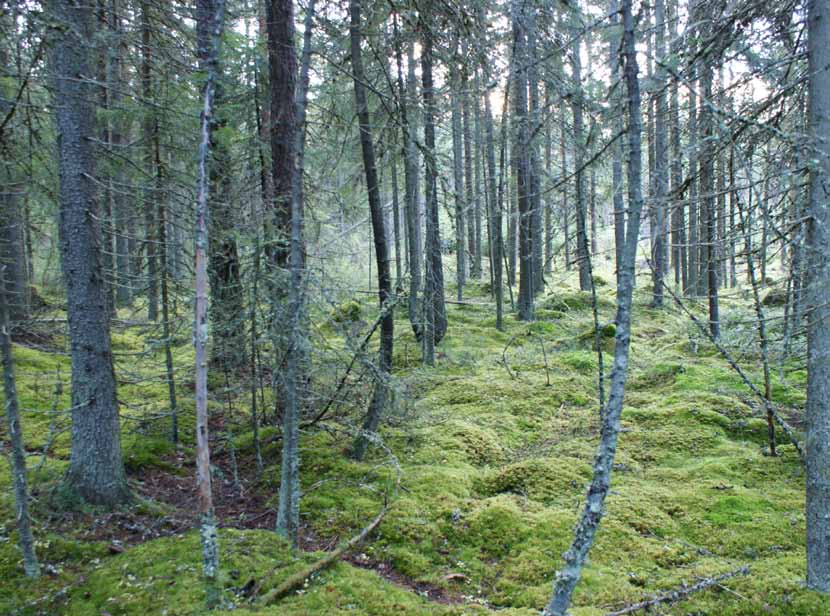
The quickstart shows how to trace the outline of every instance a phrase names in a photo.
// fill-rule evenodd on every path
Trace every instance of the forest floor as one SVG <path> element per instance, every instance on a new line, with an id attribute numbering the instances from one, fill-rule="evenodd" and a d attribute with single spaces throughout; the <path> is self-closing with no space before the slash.
<path id="1" fill-rule="evenodd" d="M 539 301 L 538 320 L 530 325 L 507 316 L 505 332 L 496 332 L 493 307 L 481 284 L 468 289 L 468 305 L 449 304 L 449 329 L 435 368 L 420 367 L 416 345 L 402 309 L 396 319 L 395 400 L 382 431 L 383 444 L 362 464 L 349 459 L 350 426 L 359 416 L 349 403 L 334 406 L 332 418 L 306 430 L 302 442 L 302 552 L 295 558 L 273 531 L 279 454 L 278 433 L 271 427 L 262 428 L 265 473 L 256 481 L 247 388 L 212 376 L 212 425 L 221 568 L 227 608 L 218 614 L 362 614 L 366 615 L 537 614 L 546 602 L 584 497 L 599 432 L 596 356 L 589 296 L 574 290 L 574 279 L 559 276 Z M 599 616 L 666 590 L 748 565 L 751 572 L 652 613 L 679 615 L 820 615 L 830 613 L 830 601 L 804 589 L 804 475 L 795 449 L 780 435 L 777 458 L 766 455 L 766 423 L 747 403 L 751 394 L 728 365 L 674 306 L 651 310 L 645 275 L 635 296 L 631 371 L 607 513 L 574 598 L 574 616 Z M 123 447 L 136 503 L 108 515 L 81 507 L 69 513 L 58 483 L 68 461 L 69 437 L 65 409 L 69 407 L 68 385 L 56 393 L 55 382 L 68 381 L 69 365 L 60 321 L 47 321 L 18 339 L 15 351 L 33 498 L 34 527 L 44 574 L 37 582 L 23 578 L 13 515 L 7 458 L 0 461 L 0 614 L 139 615 L 201 614 L 203 602 L 194 490 L 192 379 L 178 382 L 183 446 L 169 444 L 164 358 L 154 329 L 117 322 L 113 334 L 123 418 Z M 391 497 L 391 508 L 371 540 L 339 564 L 308 580 L 304 588 L 270 607 L 252 607 L 249 595 L 273 586 L 367 524 L 393 490 L 398 469 L 401 487 Z M 723 299 L 724 337 L 756 383 L 762 382 L 748 293 L 741 291 Z M 805 372 L 788 364 L 784 381 L 774 369 L 774 397 L 797 426 L 804 400 Z M 194 361 L 186 318 L 176 336 L 175 361 L 184 376 Z M 599 286 L 601 323 L 611 323 L 614 313 L 612 284 Z M 316 324 L 317 332 L 342 352 L 344 344 L 332 323 Z M 606 327 L 602 345 L 608 376 L 613 345 L 613 327 Z M 371 315 L 368 296 L 359 312 Z"/>

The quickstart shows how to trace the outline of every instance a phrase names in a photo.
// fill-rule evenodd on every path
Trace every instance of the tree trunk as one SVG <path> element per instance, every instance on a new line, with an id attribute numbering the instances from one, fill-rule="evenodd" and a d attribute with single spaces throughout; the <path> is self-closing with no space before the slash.
<path id="1" fill-rule="evenodd" d="M 11 472 L 14 489 L 15 517 L 19 538 L 19 543 L 23 556 L 25 576 L 35 578 L 40 575 L 40 569 L 36 555 L 28 510 L 28 496 L 24 442 L 21 428 L 15 379 L 11 340 L 11 327 L 8 292 L 0 286 L 0 356 L 3 368 L 3 386 L 5 405 L 5 411 L 11 448 Z M 0 264 L 0 282 L 4 282 L 8 266 Z"/>
<path id="2" fill-rule="evenodd" d="M 155 178 L 156 174 L 153 164 L 154 159 L 152 145 L 158 126 L 152 79 L 152 54 L 151 27 L 148 2 L 142 1 L 140 5 L 141 39 L 141 59 L 140 72 L 142 96 L 145 105 L 142 129 L 145 146 L 144 157 L 146 178 Z M 148 319 L 153 322 L 158 319 L 159 288 L 158 283 L 158 241 L 157 228 L 158 222 L 155 218 L 155 201 L 158 197 L 151 179 L 150 184 L 143 192 L 144 232 L 144 254 L 146 262 L 146 283 Z"/>
<path id="3" fill-rule="evenodd" d="M 387 398 L 392 360 L 394 333 L 394 319 L 390 304 L 393 299 L 388 248 L 375 159 L 375 155 L 370 126 L 370 119 L 364 84 L 366 79 L 361 54 L 361 0 L 350 0 L 350 48 L 356 108 L 359 126 L 361 147 L 371 218 L 378 274 L 379 308 L 382 314 L 378 368 L 374 392 L 363 426 L 363 431 L 355 441 L 352 453 L 357 460 L 364 458 L 372 433 L 376 432 Z"/>
<path id="4" fill-rule="evenodd" d="M 224 0 L 197 0 L 197 43 L 200 68 L 205 75 L 203 90 L 198 165 L 194 267 L 195 271 L 194 339 L 195 353 L 196 437 L 197 441 L 196 458 L 198 505 L 200 517 L 200 532 L 206 593 L 206 608 L 211 609 L 218 606 L 220 600 L 217 528 L 214 513 L 210 464 L 209 435 L 207 396 L 208 359 L 207 354 L 208 330 L 208 275 L 207 266 L 209 205 L 210 201 L 210 128 L 213 118 L 214 97 L 224 13 Z"/>
<path id="5" fill-rule="evenodd" d="M 809 133 L 812 138 L 808 223 L 809 284 L 808 289 L 808 358 L 806 457 L 807 583 L 809 587 L 825 593 L 830 591 L 830 477 L 827 470 L 830 466 L 830 413 L 826 410 L 830 395 L 830 118 L 827 107 L 830 96 L 830 0 L 811 0 L 808 4 L 808 21 Z"/>
<path id="6" fill-rule="evenodd" d="M 585 181 L 583 169 L 584 163 L 583 113 L 582 108 L 583 101 L 580 50 L 580 37 L 575 35 L 572 47 L 571 59 L 572 63 L 572 78 L 574 93 L 572 106 L 573 118 L 573 131 L 575 158 L 575 184 L 576 194 L 575 201 L 577 217 L 576 235 L 580 290 L 587 291 L 591 289 L 590 271 L 586 224 Z"/>
<path id="7" fill-rule="evenodd" d="M 658 90 L 656 94 L 654 126 L 654 166 L 655 172 L 654 193 L 654 222 L 652 248 L 653 272 L 653 282 L 652 305 L 656 307 L 663 307 L 663 284 L 667 269 L 667 235 L 668 163 L 667 127 L 668 109 L 664 85 L 665 81 L 665 72 L 660 63 L 665 57 L 665 24 L 666 20 L 664 0 L 655 0 L 656 53 L 658 62 L 655 77 Z"/>
<path id="8" fill-rule="evenodd" d="M 88 43 L 93 34 L 90 8 L 76 3 L 53 0 L 48 4 L 51 17 L 65 28 L 58 31 L 52 48 L 53 92 L 56 126 L 59 135 L 60 203 L 59 231 L 63 273 L 67 292 L 67 307 L 72 368 L 72 442 L 70 462 L 65 479 L 67 487 L 92 504 L 115 506 L 129 500 L 130 496 L 125 477 L 121 450 L 119 418 L 106 303 L 99 251 L 94 157 L 92 144 L 96 134 L 92 84 L 76 75 L 89 75 Z"/>
<path id="9" fill-rule="evenodd" d="M 462 302 L 467 267 L 465 250 L 467 209 L 470 205 L 465 203 L 464 172 L 463 148 L 465 144 L 469 152 L 469 118 L 465 105 L 464 120 L 465 129 L 464 138 L 464 144 L 462 144 L 462 111 L 461 98 L 459 94 L 461 83 L 457 62 L 452 62 L 450 69 L 451 119 L 452 146 L 453 156 L 453 181 L 455 212 L 455 231 L 457 300 Z M 471 258 L 473 254 L 471 249 Z"/>
<path id="10" fill-rule="evenodd" d="M 512 149 L 516 183 L 519 223 L 519 283 L 518 316 L 520 320 L 533 320 L 534 296 L 533 288 L 534 276 L 533 272 L 532 231 L 532 192 L 530 142 L 530 131 L 528 113 L 528 69 L 529 59 L 527 43 L 527 18 L 523 11 L 530 10 L 514 1 L 511 6 L 513 37 L 513 80 L 511 91 L 513 99 L 514 140 Z"/>
<path id="11" fill-rule="evenodd" d="M 594 464 L 593 477 L 570 549 L 564 554 L 565 566 L 557 574 L 551 599 L 543 612 L 544 616 L 565 616 L 573 593 L 602 518 L 605 498 L 609 492 L 625 391 L 630 343 L 631 305 L 642 204 L 641 183 L 641 139 L 642 125 L 633 15 L 631 8 L 632 0 L 621 0 L 624 30 L 623 54 L 625 58 L 624 74 L 628 93 L 628 143 L 629 149 L 628 176 L 629 217 L 622 263 L 618 266 L 619 276 L 614 357 L 609 400 L 602 414 L 601 437 Z"/>
<path id="12" fill-rule="evenodd" d="M 424 362 L 428 365 L 434 365 L 435 346 L 442 340 L 447 329 L 439 220 L 435 126 L 435 92 L 433 82 L 433 39 L 432 24 L 424 23 L 421 28 L 422 36 L 421 68 L 422 74 L 424 113 L 425 175 L 426 216 L 425 221 L 425 249 L 426 259 L 424 297 Z M 426 19 L 429 14 L 428 10 L 420 14 L 420 19 Z"/>

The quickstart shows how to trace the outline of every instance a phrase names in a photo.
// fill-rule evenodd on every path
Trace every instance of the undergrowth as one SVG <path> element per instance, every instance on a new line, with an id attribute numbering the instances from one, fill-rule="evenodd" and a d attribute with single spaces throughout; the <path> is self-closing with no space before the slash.
<path id="1" fill-rule="evenodd" d="M 449 306 L 450 327 L 434 369 L 420 367 L 417 344 L 401 309 L 396 316 L 395 397 L 381 435 L 403 471 L 402 488 L 374 538 L 348 559 L 309 581 L 301 591 L 268 608 L 254 608 L 247 600 L 252 587 L 273 585 L 335 543 L 357 532 L 377 511 L 395 476 L 386 452 L 377 449 L 362 464 L 348 459 L 349 423 L 358 419 L 350 405 L 304 433 L 302 447 L 303 518 L 306 550 L 296 557 L 272 531 L 238 525 L 227 513 L 220 534 L 224 614 L 483 614 L 495 609 L 512 616 L 535 614 L 545 604 L 583 499 L 600 428 L 596 354 L 589 295 L 575 291 L 570 280 L 553 286 L 540 300 L 539 321 L 529 325 L 507 315 L 505 332 L 497 332 L 486 288 L 470 284 L 467 304 Z M 662 610 L 663 614 L 737 616 L 764 614 L 802 616 L 830 613 L 830 601 L 804 588 L 804 477 L 794 447 L 781 439 L 778 458 L 765 455 L 766 424 L 742 401 L 750 395 L 738 377 L 675 308 L 649 309 L 645 288 L 636 293 L 631 369 L 608 509 L 574 598 L 574 616 L 595 616 L 687 582 L 750 564 L 751 574 Z M 108 517 L 94 511 L 63 517 L 51 500 L 69 456 L 67 414 L 49 410 L 69 408 L 69 362 L 64 354 L 16 345 L 15 354 L 33 496 L 37 549 L 48 572 L 37 582 L 23 579 L 12 512 L 8 466 L 0 466 L 0 614 L 201 614 L 199 537 L 187 525 L 170 523 L 193 512 L 146 486 L 160 478 L 186 485 L 192 472 L 192 352 L 184 336 L 175 349 L 183 446 L 170 445 L 162 354 L 148 340 L 153 333 L 126 329 L 113 335 L 120 377 L 125 459 L 132 484 L 145 500 Z M 253 447 L 245 385 L 225 391 L 222 379 L 214 379 L 210 411 L 228 425 L 247 491 L 236 500 L 260 498 L 262 507 L 275 506 L 279 431 L 265 424 L 261 433 L 266 467 L 262 480 L 252 480 Z M 106 533 L 90 534 L 88 526 L 96 519 L 106 523 L 136 515 L 166 530 L 121 545 Z M 345 321 L 375 318 L 372 305 L 347 299 L 318 330 L 333 350 L 345 349 L 340 332 Z M 803 370 L 776 373 L 772 395 L 796 416 L 803 401 Z M 613 341 L 614 289 L 600 284 L 600 309 L 607 378 Z M 742 366 L 760 384 L 758 359 L 745 352 Z M 218 491 L 231 489 L 227 465 L 218 465 Z M 736 300 L 723 309 L 747 317 L 750 305 Z M 230 445 L 225 441 L 213 445 L 221 459 Z M 55 394 L 56 380 L 65 381 L 62 393 Z M 40 455 L 48 443 L 48 455 L 40 468 Z"/>

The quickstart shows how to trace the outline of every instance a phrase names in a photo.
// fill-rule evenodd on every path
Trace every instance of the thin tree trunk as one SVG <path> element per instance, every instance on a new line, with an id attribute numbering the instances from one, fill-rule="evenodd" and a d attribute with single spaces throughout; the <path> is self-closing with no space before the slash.
<path id="1" fill-rule="evenodd" d="M 198 505 L 200 517 L 200 532 L 206 593 L 206 608 L 213 609 L 221 602 L 218 575 L 219 564 L 217 530 L 214 512 L 211 481 L 207 395 L 208 359 L 207 353 L 208 331 L 208 224 L 210 196 L 210 181 L 209 170 L 211 141 L 210 137 L 218 63 L 219 49 L 224 18 L 224 0 L 197 0 L 197 38 L 198 52 L 201 68 L 205 75 L 203 93 L 198 160 L 198 174 L 194 255 L 195 281 L 194 335 L 195 359 L 196 437 L 197 441 L 196 458 Z"/>
<path id="2" fill-rule="evenodd" d="M 363 431 L 356 439 L 351 453 L 358 460 L 363 458 L 370 442 L 369 435 L 377 430 L 387 397 L 391 369 L 394 333 L 393 311 L 386 308 L 393 300 L 388 249 L 375 160 L 375 155 L 370 126 L 370 119 L 365 90 L 365 75 L 361 53 L 361 0 L 350 0 L 350 48 L 356 108 L 359 126 L 361 147 L 374 239 L 375 254 L 378 270 L 379 307 L 381 312 L 385 312 L 381 325 L 378 373 L 372 399 L 363 426 Z"/>
<path id="3" fill-rule="evenodd" d="M 573 131 L 575 158 L 575 186 L 576 192 L 575 203 L 577 216 L 576 233 L 576 248 L 579 271 L 579 278 L 580 290 L 587 291 L 591 289 L 591 284 L 588 260 L 589 256 L 586 251 L 587 243 L 586 217 L 587 211 L 585 200 L 585 182 L 583 166 L 585 144 L 583 134 L 583 114 L 582 107 L 583 101 L 580 50 L 580 37 L 575 35 L 571 53 L 572 65 L 572 80 L 575 93 L 572 104 L 573 120 Z"/>
<path id="4" fill-rule="evenodd" d="M 0 355 L 3 367 L 3 382 L 6 418 L 11 447 L 11 472 L 14 489 L 15 509 L 15 517 L 24 564 L 24 572 L 27 577 L 36 578 L 40 575 L 40 569 L 35 550 L 35 544 L 31 528 L 28 510 L 28 491 L 27 486 L 25 452 L 19 414 L 18 401 L 15 380 L 11 341 L 11 327 L 8 294 L 0 285 Z M 8 267 L 0 264 L 0 282 L 5 282 Z"/>
<path id="5" fill-rule="evenodd" d="M 653 282 L 652 305 L 656 307 L 663 307 L 663 282 L 668 268 L 667 257 L 667 244 L 668 172 L 668 154 L 667 131 L 668 108 L 665 91 L 665 71 L 660 63 L 665 57 L 665 24 L 666 20 L 664 0 L 656 0 L 654 7 L 655 11 L 656 39 L 655 45 L 658 64 L 656 72 L 656 86 L 658 90 L 656 94 L 654 125 L 654 167 L 655 171 L 654 192 L 654 221 L 652 249 L 653 273 Z"/>
<path id="6" fill-rule="evenodd" d="M 628 143 L 629 149 L 628 178 L 629 217 L 622 263 L 618 267 L 619 272 L 614 359 L 609 400 L 602 414 L 601 437 L 594 464 L 593 477 L 571 546 L 564 555 L 565 567 L 557 573 L 551 598 L 543 613 L 546 616 L 565 616 L 572 596 L 603 515 L 605 499 L 609 491 L 623 404 L 630 346 L 631 301 L 642 205 L 641 182 L 641 138 L 642 126 L 639 84 L 631 0 L 621 0 L 624 30 L 623 54 L 625 58 L 624 74 L 628 93 Z"/>
<path id="7" fill-rule="evenodd" d="M 464 119 L 465 131 L 462 144 L 462 104 L 458 91 L 462 85 L 457 62 L 452 62 L 450 69 L 451 119 L 452 146 L 453 156 L 453 183 L 455 210 L 455 233 L 457 301 L 463 301 L 463 287 L 465 283 L 467 266 L 465 250 L 467 209 L 469 202 L 465 206 L 464 173 L 465 161 L 463 151 L 464 144 L 469 149 L 469 118 L 464 105 Z"/>
<path id="8" fill-rule="evenodd" d="M 151 27 L 148 2 L 142 1 L 140 5 L 141 39 L 141 60 L 140 71 L 142 95 L 145 105 L 142 129 L 145 146 L 145 172 L 147 178 L 155 178 L 156 174 L 153 164 L 154 157 L 152 147 L 154 135 L 158 130 L 152 78 L 152 54 Z M 147 301 L 148 319 L 155 322 L 158 318 L 158 243 L 157 228 L 158 222 L 155 218 L 154 202 L 158 197 L 154 186 L 146 189 L 143 194 L 144 228 L 144 249 L 147 271 Z M 149 180 L 151 186 L 154 180 Z"/>
<path id="9" fill-rule="evenodd" d="M 425 220 L 425 250 L 426 258 L 424 300 L 424 348 L 423 359 L 425 364 L 434 365 L 435 347 L 442 339 L 447 329 L 439 220 L 435 126 L 435 92 L 433 82 L 433 39 L 432 24 L 422 23 L 422 37 L 421 70 L 422 75 L 424 112 L 425 176 L 426 215 Z M 429 11 L 420 13 L 419 19 L 427 19 Z"/>

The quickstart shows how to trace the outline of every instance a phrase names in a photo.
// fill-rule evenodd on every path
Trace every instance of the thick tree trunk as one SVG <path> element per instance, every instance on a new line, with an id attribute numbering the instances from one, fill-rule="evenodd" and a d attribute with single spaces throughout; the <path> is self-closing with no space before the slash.
<path id="1" fill-rule="evenodd" d="M 809 119 L 812 151 L 810 177 L 808 239 L 809 278 L 808 293 L 808 358 L 806 454 L 807 462 L 806 492 L 807 548 L 807 585 L 819 591 L 830 592 L 830 451 L 830 413 L 827 408 L 830 397 L 830 110 L 827 105 L 830 100 L 830 0 L 809 0 L 808 8 Z"/>
<path id="2" fill-rule="evenodd" d="M 63 273 L 67 292 L 67 306 L 72 367 L 72 448 L 69 467 L 65 479 L 68 488 L 90 503 L 111 506 L 123 503 L 130 498 L 123 467 L 118 410 L 106 305 L 99 253 L 100 231 L 97 226 L 97 213 L 94 158 L 92 144 L 96 134 L 93 90 L 90 82 L 76 77 L 89 74 L 88 42 L 92 36 L 91 9 L 78 3 L 53 0 L 48 4 L 50 16 L 62 29 L 57 30 L 52 50 L 51 66 L 54 74 L 53 91 L 56 125 L 59 136 L 60 204 L 59 231 Z"/>
<path id="3" fill-rule="evenodd" d="M 270 88 L 270 121 L 269 134 L 270 138 L 273 191 L 273 203 L 269 204 L 268 223 L 270 227 L 266 241 L 266 254 L 273 265 L 283 270 L 287 268 L 290 249 L 291 219 L 291 205 L 294 176 L 296 138 L 295 97 L 297 73 L 294 39 L 295 31 L 293 2 L 289 0 L 266 0 L 267 39 L 269 66 Z"/>
<path id="4" fill-rule="evenodd" d="M 502 219 L 502 190 L 497 195 L 494 124 L 489 96 L 489 92 L 485 91 L 483 96 L 484 100 L 484 120 L 486 136 L 487 186 L 489 197 L 491 225 L 490 226 L 492 250 L 491 268 L 493 272 L 494 288 L 496 303 L 496 328 L 500 330 L 503 328 L 503 270 L 502 266 L 503 256 Z"/>

